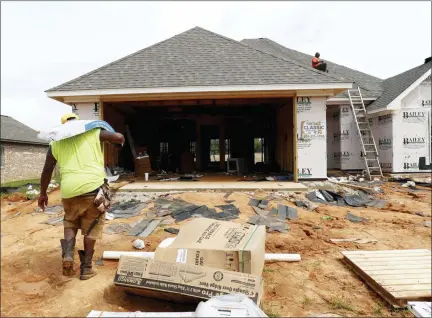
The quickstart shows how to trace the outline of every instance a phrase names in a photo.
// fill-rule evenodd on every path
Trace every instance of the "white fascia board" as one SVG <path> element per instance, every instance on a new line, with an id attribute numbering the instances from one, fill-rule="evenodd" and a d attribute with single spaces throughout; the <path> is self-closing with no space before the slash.
<path id="1" fill-rule="evenodd" d="M 329 98 L 326 103 L 329 105 L 350 104 L 350 102 L 349 98 L 342 98 L 338 97 L 340 98 Z M 371 102 L 376 100 L 378 98 L 363 98 L 363 101 Z"/>
<path id="2" fill-rule="evenodd" d="M 347 89 L 352 88 L 352 83 L 330 83 L 326 84 L 289 84 L 267 85 L 244 85 L 222 86 L 201 86 L 179 87 L 140 88 L 120 89 L 106 89 L 88 90 L 66 91 L 53 91 L 47 92 L 47 97 L 89 96 L 119 95 L 142 94 L 186 93 L 211 92 L 230 92 L 253 91 L 271 91 L 304 90 L 342 89 Z"/>

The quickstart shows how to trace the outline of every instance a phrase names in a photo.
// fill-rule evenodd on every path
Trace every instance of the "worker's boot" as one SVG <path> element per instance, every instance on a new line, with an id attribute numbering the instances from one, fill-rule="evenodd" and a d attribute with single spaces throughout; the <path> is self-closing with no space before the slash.
<path id="1" fill-rule="evenodd" d="M 63 266 L 62 272 L 64 276 L 71 276 L 75 275 L 76 271 L 74 267 L 74 251 L 76 239 L 74 238 L 68 241 L 64 239 L 60 239 L 62 250 L 62 268 Z"/>
<path id="2" fill-rule="evenodd" d="M 92 265 L 92 260 L 94 252 L 94 250 L 87 252 L 83 250 L 78 251 L 81 263 L 80 270 L 80 279 L 82 280 L 86 280 L 96 275 L 97 271 L 95 267 L 94 269 Z"/>

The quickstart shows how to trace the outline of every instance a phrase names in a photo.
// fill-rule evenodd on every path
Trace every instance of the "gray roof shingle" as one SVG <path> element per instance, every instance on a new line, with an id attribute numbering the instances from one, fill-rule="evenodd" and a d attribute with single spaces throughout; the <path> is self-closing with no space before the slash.
<path id="1" fill-rule="evenodd" d="M 196 27 L 125 57 L 68 82 L 50 89 L 46 92 L 57 91 L 139 88 L 170 87 L 201 86 L 245 85 L 302 84 L 347 83 L 345 79 L 320 72 L 295 61 L 289 61 L 255 49 L 249 46 L 198 27 Z"/>
<path id="2" fill-rule="evenodd" d="M 375 101 L 368 106 L 367 107 L 368 112 L 383 109 L 387 107 L 387 106 L 410 86 L 428 71 L 431 67 L 431 61 L 423 64 L 395 76 L 387 79 L 383 81 L 383 91 L 380 97 Z"/>
<path id="3" fill-rule="evenodd" d="M 375 98 L 380 96 L 382 89 L 381 87 L 382 79 L 373 76 L 329 61 L 325 59 L 329 73 L 342 79 L 343 78 L 356 83 L 361 88 L 363 97 L 368 98 Z M 313 56 L 285 47 L 267 38 L 259 38 L 257 39 L 243 39 L 241 42 L 259 50 L 266 52 L 285 59 L 294 61 L 306 66 L 311 66 L 311 63 Z M 346 92 L 337 96 L 338 97 L 348 97 Z"/>
<path id="4" fill-rule="evenodd" d="M 7 116 L 1 115 L 1 142 L 10 142 L 23 143 L 48 145 L 48 142 L 37 137 L 38 132 L 18 121 L 11 117 Z"/>

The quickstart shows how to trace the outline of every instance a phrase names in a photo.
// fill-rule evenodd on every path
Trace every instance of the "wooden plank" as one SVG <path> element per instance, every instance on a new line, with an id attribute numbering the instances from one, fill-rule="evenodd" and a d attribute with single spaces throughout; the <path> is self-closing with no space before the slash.
<path id="1" fill-rule="evenodd" d="M 421 290 L 417 291 L 407 291 L 393 292 L 391 293 L 395 296 L 394 297 L 406 299 L 406 300 L 417 299 L 431 300 L 432 298 L 431 290 L 423 291 L 424 290 Z"/>
<path id="2" fill-rule="evenodd" d="M 401 275 L 402 276 L 398 279 L 384 278 L 376 278 L 372 276 L 373 279 L 382 286 L 397 285 L 403 285 L 422 284 L 426 284 L 431 282 L 431 281 L 429 277 L 423 278 L 405 278 Z"/>
<path id="3" fill-rule="evenodd" d="M 380 254 L 378 255 L 385 254 L 393 254 L 406 253 L 410 254 L 422 252 L 427 252 L 431 253 L 431 251 L 426 249 L 414 249 L 412 250 L 385 250 L 379 251 L 381 250 L 375 251 L 377 250 L 371 251 L 364 251 L 366 250 L 360 251 L 342 251 L 341 253 L 344 255 L 349 256 L 353 255 L 374 254 Z"/>
<path id="4" fill-rule="evenodd" d="M 353 259 L 350 257 L 351 260 L 357 263 L 366 264 L 377 264 L 381 263 L 386 264 L 386 263 L 391 264 L 413 264 L 417 263 L 424 264 L 431 263 L 432 258 L 428 256 L 420 256 L 418 257 L 414 257 L 410 258 L 406 257 L 396 258 L 377 258 L 357 259 Z"/>
<path id="5" fill-rule="evenodd" d="M 403 274 L 403 277 L 408 279 L 415 278 L 429 278 L 430 281 L 432 279 L 432 275 L 431 277 L 430 273 L 417 273 L 419 272 L 411 273 L 396 274 L 392 273 L 386 274 L 381 274 L 377 275 L 366 272 L 368 274 L 375 279 L 399 279 Z"/>
<path id="6" fill-rule="evenodd" d="M 414 285 L 397 285 L 384 287 L 389 291 L 391 292 L 395 291 L 396 292 L 409 291 L 414 291 L 412 290 L 418 291 L 422 291 L 420 290 L 427 291 L 431 292 L 431 284 L 418 284 Z M 424 293 L 427 294 L 427 293 L 428 292 Z"/>
<path id="7" fill-rule="evenodd" d="M 350 256 L 349 255 L 350 259 L 360 260 L 365 259 L 385 259 L 404 258 L 431 258 L 431 254 L 429 253 L 416 253 L 414 254 L 395 254 L 375 255 L 365 255 L 353 256 L 355 255 Z"/>
<path id="8" fill-rule="evenodd" d="M 362 264 L 362 268 L 364 271 L 375 270 L 387 270 L 402 269 L 406 269 L 408 266 L 407 264 L 388 264 L 388 263 L 383 265 L 381 264 L 371 263 L 370 265 L 366 264 Z M 420 263 L 422 264 L 409 264 L 409 269 L 431 269 L 432 267 L 432 266 L 429 262 L 429 264 L 424 264 Z"/>
<path id="9" fill-rule="evenodd" d="M 412 274 L 419 273 L 426 274 L 430 273 L 430 270 L 428 269 L 403 269 L 393 270 L 387 269 L 389 270 L 368 270 L 367 273 L 369 275 L 379 276 L 380 275 L 390 275 L 390 274 L 394 275 L 398 274 L 402 275 L 407 274 Z"/>

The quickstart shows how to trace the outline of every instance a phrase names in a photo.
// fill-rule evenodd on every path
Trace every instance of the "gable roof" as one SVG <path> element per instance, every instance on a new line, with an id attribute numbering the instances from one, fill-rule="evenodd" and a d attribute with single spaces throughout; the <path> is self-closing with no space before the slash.
<path id="1" fill-rule="evenodd" d="M 425 75 L 427 71 L 431 69 L 431 61 L 430 61 L 402 73 L 387 79 L 383 81 L 383 91 L 381 96 L 367 107 L 368 112 L 375 111 L 386 108 L 388 105 L 406 90 L 419 79 L 424 75 Z"/>
<path id="2" fill-rule="evenodd" d="M 198 27 L 194 28 L 120 59 L 63 84 L 50 89 L 45 92 L 108 89 L 117 89 L 169 87 L 244 85 L 304 84 L 348 83 L 345 79 L 329 75 L 293 61 L 289 61 L 255 49 L 249 46 Z"/>
<path id="3" fill-rule="evenodd" d="M 329 74 L 343 78 L 355 83 L 361 88 L 363 97 L 368 98 L 375 98 L 380 96 L 382 89 L 381 87 L 382 79 L 376 77 L 338 64 L 325 60 Z M 244 43 L 252 47 L 285 59 L 291 60 L 306 66 L 310 66 L 313 56 L 283 46 L 278 43 L 266 38 L 260 38 L 256 39 L 245 39 L 240 42 Z M 348 97 L 347 93 L 343 93 L 335 97 Z"/>
<path id="4" fill-rule="evenodd" d="M 48 142 L 37 137 L 38 132 L 9 116 L 1 115 L 1 141 L 8 142 L 22 143 L 31 144 L 35 144 L 48 145 Z"/>

